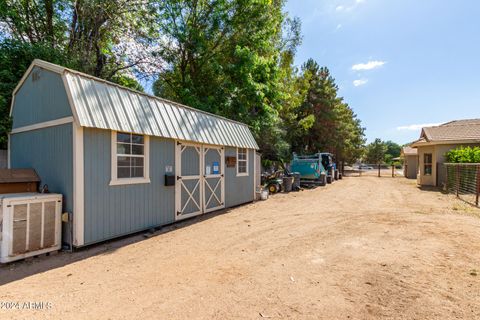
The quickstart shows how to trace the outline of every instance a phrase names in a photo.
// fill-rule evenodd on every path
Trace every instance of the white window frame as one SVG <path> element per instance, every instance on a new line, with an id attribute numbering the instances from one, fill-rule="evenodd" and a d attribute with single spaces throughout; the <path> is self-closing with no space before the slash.
<path id="1" fill-rule="evenodd" d="M 433 174 L 433 153 L 428 152 L 423 154 L 423 165 L 424 175 L 427 176 L 432 176 Z M 430 162 L 425 162 L 426 155 L 429 155 L 430 157 Z M 427 174 L 425 169 L 428 165 L 430 168 L 430 173 Z"/>
<path id="2" fill-rule="evenodd" d="M 236 170 L 236 176 L 248 176 L 249 174 L 249 149 L 247 148 L 236 148 Z M 239 149 L 244 149 L 245 151 L 246 156 L 246 160 L 240 160 L 242 161 L 246 161 L 246 172 L 244 173 L 240 173 L 239 170 L 239 161 L 240 163 L 239 156 Z"/>
<path id="3" fill-rule="evenodd" d="M 117 134 L 120 131 L 112 131 L 111 134 L 111 180 L 109 184 L 111 186 L 122 185 L 137 184 L 150 183 L 149 168 L 150 149 L 149 136 L 143 134 L 144 140 L 144 177 L 134 178 L 118 178 L 117 173 Z"/>

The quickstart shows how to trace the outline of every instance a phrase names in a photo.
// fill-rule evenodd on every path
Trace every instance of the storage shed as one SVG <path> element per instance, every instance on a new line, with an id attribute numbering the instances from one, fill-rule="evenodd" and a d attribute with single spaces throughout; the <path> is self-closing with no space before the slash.
<path id="1" fill-rule="evenodd" d="M 35 168 L 43 184 L 48 184 L 49 191 L 64 194 L 64 210 L 73 214 L 73 245 L 79 247 L 159 226 L 212 211 L 253 201 L 255 197 L 255 151 L 258 147 L 248 127 L 244 124 L 129 89 L 88 75 L 36 59 L 31 65 L 14 91 L 11 111 L 13 126 L 9 141 L 9 168 Z"/>
<path id="2" fill-rule="evenodd" d="M 403 159 L 403 166 L 404 176 L 408 179 L 416 179 L 417 177 L 418 161 L 417 149 L 409 147 L 410 146 L 406 146 L 402 148 L 400 158 Z"/>

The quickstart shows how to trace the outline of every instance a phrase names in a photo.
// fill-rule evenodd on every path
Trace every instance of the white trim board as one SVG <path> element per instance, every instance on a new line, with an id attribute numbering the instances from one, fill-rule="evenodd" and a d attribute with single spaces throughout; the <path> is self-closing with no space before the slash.
<path id="1" fill-rule="evenodd" d="M 76 122 L 80 124 L 80 123 L 76 108 L 74 106 L 74 100 L 72 96 L 72 92 L 67 80 L 67 79 L 64 73 L 61 77 L 64 85 L 64 86 L 68 101 L 73 117 L 76 121 Z"/>
<path id="2" fill-rule="evenodd" d="M 192 143 L 184 143 L 176 140 L 175 147 L 175 170 L 176 174 L 175 197 L 175 220 L 177 221 L 225 208 L 225 148 L 222 146 L 215 146 Z M 188 175 L 182 176 L 182 157 L 183 147 L 192 147 L 197 151 L 199 158 L 199 174 Z M 195 203 L 199 210 L 188 214 L 178 213 L 183 211 L 181 198 L 184 190 L 190 198 L 194 199 L 193 194 L 182 182 L 188 180 L 199 180 L 194 188 L 199 190 L 199 194 L 198 203 Z M 216 150 L 219 155 L 220 174 L 207 174 L 205 159 L 208 151 Z M 207 209 L 207 205 L 214 197 L 221 205 L 213 207 Z M 214 179 L 219 177 L 219 180 L 215 186 L 209 183 L 208 179 Z M 220 199 L 212 194 L 220 187 Z M 208 187 L 211 192 L 210 198 L 207 200 L 205 191 Z"/>
<path id="3" fill-rule="evenodd" d="M 30 131 L 46 128 L 65 124 L 74 122 L 74 118 L 72 116 L 68 116 L 63 118 L 47 121 L 30 125 L 12 129 L 11 134 L 13 134 Z"/>
<path id="4" fill-rule="evenodd" d="M 251 149 L 238 147 L 236 149 L 236 176 L 239 177 L 245 176 L 249 176 L 249 150 Z M 239 158 L 238 153 L 239 155 L 239 149 L 245 149 L 246 159 L 241 161 L 246 161 L 246 172 L 242 173 L 239 172 Z"/>
<path id="5" fill-rule="evenodd" d="M 410 145 L 412 148 L 429 147 L 429 146 L 457 144 L 460 145 L 467 145 L 480 144 L 480 139 L 473 139 L 469 140 L 451 140 L 433 141 L 417 143 L 413 143 Z"/>
<path id="6" fill-rule="evenodd" d="M 76 246 L 82 246 L 84 243 L 84 145 L 83 128 L 74 122 L 73 129 L 73 205 L 73 240 L 73 244 Z"/>
<path id="7" fill-rule="evenodd" d="M 7 150 L 7 168 L 10 169 L 11 169 L 11 135 L 12 134 L 8 133 Z"/>
<path id="8" fill-rule="evenodd" d="M 111 178 L 109 186 L 115 186 L 122 185 L 135 184 L 150 183 L 150 172 L 149 168 L 150 150 L 150 140 L 148 135 L 143 135 L 144 139 L 144 177 L 132 178 L 117 178 L 117 131 L 111 131 Z"/>

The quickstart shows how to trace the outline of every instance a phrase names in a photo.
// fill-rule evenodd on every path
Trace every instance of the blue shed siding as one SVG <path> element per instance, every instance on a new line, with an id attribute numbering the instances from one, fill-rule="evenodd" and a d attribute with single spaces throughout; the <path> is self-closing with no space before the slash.
<path id="1" fill-rule="evenodd" d="M 65 88 L 61 76 L 55 73 L 38 67 L 34 67 L 24 83 L 16 94 L 12 111 L 13 123 L 13 128 L 17 128 L 43 122 L 67 117 L 72 115 Z M 34 82 L 33 75 L 36 74 Z"/>
<path id="2" fill-rule="evenodd" d="M 164 187 L 165 166 L 172 166 L 175 171 L 175 140 L 150 137 L 150 179 L 152 183 L 114 186 L 109 186 L 111 171 L 111 131 L 98 129 L 84 128 L 84 168 L 85 174 L 84 183 L 85 187 L 84 198 L 85 203 L 84 215 L 85 245 L 110 239 L 150 228 L 175 222 L 175 186 Z M 253 171 L 254 151 L 249 149 L 249 176 L 236 177 L 236 168 L 225 168 L 225 191 L 226 207 L 234 206 L 253 201 Z M 236 148 L 226 148 L 225 156 L 236 156 Z"/>
<path id="3" fill-rule="evenodd" d="M 150 137 L 150 177 L 151 183 L 129 185 L 109 186 L 111 171 L 111 131 L 98 129 L 84 128 L 84 219 L 85 245 L 86 245 L 173 222 L 175 221 L 175 186 L 165 187 L 164 182 L 165 167 L 169 165 L 174 166 L 175 158 L 175 140 Z"/>
<path id="4" fill-rule="evenodd" d="M 10 154 L 11 164 L 11 168 L 31 168 L 35 169 L 41 180 L 41 184 L 47 184 L 50 192 L 59 193 L 63 194 L 64 198 L 63 206 L 65 211 L 69 212 L 73 212 L 73 175 L 72 124 L 66 124 L 58 126 L 50 127 L 21 133 L 11 134 L 10 139 L 11 149 Z"/>
<path id="5" fill-rule="evenodd" d="M 248 151 L 248 176 L 236 176 L 236 167 L 225 167 L 225 203 L 226 207 L 230 207 L 253 201 L 254 199 L 254 150 L 250 149 Z M 230 156 L 236 157 L 236 148 L 226 147 L 225 150 L 225 157 Z"/>

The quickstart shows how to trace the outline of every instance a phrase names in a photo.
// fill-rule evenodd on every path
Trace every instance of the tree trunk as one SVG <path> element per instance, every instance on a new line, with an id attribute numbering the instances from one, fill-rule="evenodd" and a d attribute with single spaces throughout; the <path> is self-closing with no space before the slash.
<path id="1" fill-rule="evenodd" d="M 106 60 L 106 58 L 104 54 L 102 53 L 98 44 L 99 43 L 95 43 L 96 60 L 96 64 L 94 74 L 97 77 L 101 77 L 102 75 Z"/>
<path id="2" fill-rule="evenodd" d="M 379 162 L 378 164 L 378 177 L 381 177 L 381 172 L 380 174 L 381 170 L 381 166 Z"/>
<path id="3" fill-rule="evenodd" d="M 73 15 L 71 24 L 70 35 L 68 50 L 70 52 L 72 52 L 75 42 L 77 38 L 77 30 L 78 12 L 78 8 L 79 4 L 76 0 L 73 7 Z"/>
<path id="4" fill-rule="evenodd" d="M 53 24 L 53 0 L 45 0 L 44 4 L 45 6 L 46 17 L 47 33 L 47 38 L 52 48 L 55 46 L 55 38 Z"/>

